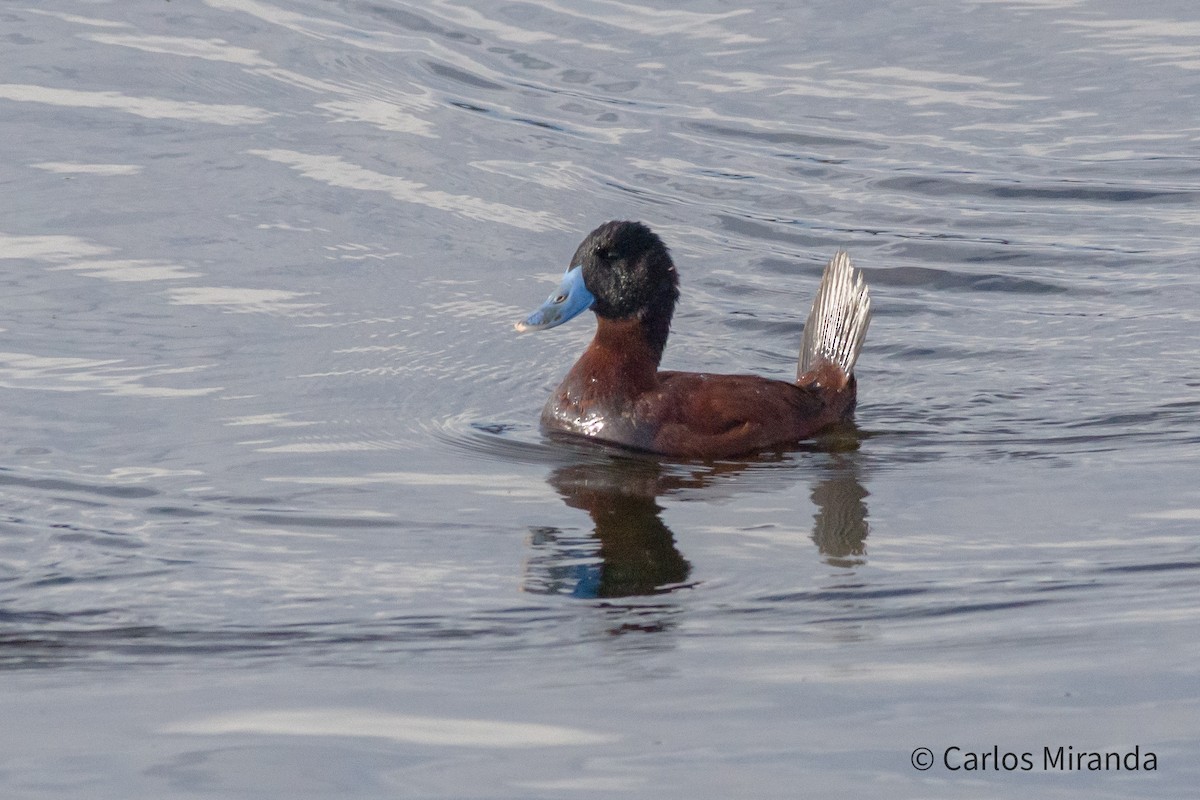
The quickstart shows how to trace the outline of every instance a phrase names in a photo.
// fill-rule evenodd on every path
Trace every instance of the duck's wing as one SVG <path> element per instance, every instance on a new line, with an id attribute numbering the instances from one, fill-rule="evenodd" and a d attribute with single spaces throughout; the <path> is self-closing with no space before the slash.
<path id="1" fill-rule="evenodd" d="M 840 409 L 829 403 L 821 391 L 790 383 L 749 375 L 720 375 L 697 373 L 661 372 L 659 376 L 659 387 L 639 400 L 639 414 L 655 420 L 657 428 L 651 449 L 670 455 L 701 458 L 720 458 L 744 454 L 767 447 L 792 443 L 808 437 L 840 418 Z"/>

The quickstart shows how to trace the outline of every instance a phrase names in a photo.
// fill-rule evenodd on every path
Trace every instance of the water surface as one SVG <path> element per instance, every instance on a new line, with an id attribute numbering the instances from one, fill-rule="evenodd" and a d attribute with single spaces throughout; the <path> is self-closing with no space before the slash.
<path id="1" fill-rule="evenodd" d="M 1191 797 L 1198 782 L 1200 475 L 1200 165 L 1196 108 L 1200 18 L 1190 2 L 987 0 L 959 3 L 673 4 L 210 0 L 199 4 L 52 0 L 0 6 L 0 188 L 0 710 L 0 793 L 9 798 L 318 797 L 1028 797 Z M 868 275 L 877 312 L 861 362 L 857 427 L 790 449 L 732 462 L 678 462 L 546 440 L 535 426 L 541 403 L 591 336 L 591 321 L 518 337 L 511 324 L 544 298 L 584 233 L 608 218 L 643 219 L 669 242 L 684 289 L 665 367 L 792 375 L 802 322 L 825 260 L 843 246 Z M 1043 770 L 1043 747 L 1157 754 L 1155 772 Z M 1035 770 L 956 770 L 961 752 L 1033 753 Z M 909 763 L 918 746 L 937 758 L 928 772 Z"/>

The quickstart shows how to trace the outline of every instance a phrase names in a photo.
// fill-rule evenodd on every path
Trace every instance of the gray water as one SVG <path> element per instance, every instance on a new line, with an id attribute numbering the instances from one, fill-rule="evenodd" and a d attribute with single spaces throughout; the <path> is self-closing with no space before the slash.
<path id="1" fill-rule="evenodd" d="M 1200 774 L 1200 324 L 1200 10 L 1192 0 L 966 0 L 959 2 L 668 3 L 343 0 L 11 0 L 0 4 L 0 790 L 3 798 L 534 798 L 1193 797 Z M 876 314 L 860 364 L 857 429 L 739 462 L 675 462 L 544 440 L 535 423 L 543 400 L 590 338 L 592 321 L 519 337 L 511 324 L 546 297 L 582 235 L 607 218 L 643 219 L 673 247 L 684 288 L 665 367 L 789 376 L 820 267 L 842 246 L 872 284 Z M 1058 752 L 1136 752 L 1141 769 L 1064 770 L 1043 760 Z"/>

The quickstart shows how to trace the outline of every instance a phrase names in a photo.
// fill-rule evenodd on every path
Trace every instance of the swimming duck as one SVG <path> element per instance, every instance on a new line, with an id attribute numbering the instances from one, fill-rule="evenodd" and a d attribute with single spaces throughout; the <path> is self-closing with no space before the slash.
<path id="1" fill-rule="evenodd" d="M 519 332 L 555 328 L 591 308 L 599 322 L 593 340 L 545 404 L 541 417 L 542 427 L 630 448 L 678 457 L 707 459 L 731 457 L 798 442 L 851 415 L 856 405 L 856 381 L 852 373 L 870 321 L 870 296 L 862 275 L 840 250 L 827 265 L 803 331 L 795 383 L 750 375 L 658 371 L 679 292 L 677 271 L 664 242 L 643 223 L 627 221 L 610 221 L 596 228 L 581 242 L 558 288 L 543 305 L 515 326 Z"/>

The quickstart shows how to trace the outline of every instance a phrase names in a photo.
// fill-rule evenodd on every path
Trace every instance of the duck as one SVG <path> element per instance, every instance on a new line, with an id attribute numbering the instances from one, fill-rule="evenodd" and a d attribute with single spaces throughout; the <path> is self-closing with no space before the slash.
<path id="1" fill-rule="evenodd" d="M 795 382 L 752 375 L 659 370 L 680 292 L 677 269 L 663 240 L 642 222 L 613 219 L 587 234 L 571 259 L 557 290 L 538 308 L 514 326 L 520 333 L 555 328 L 591 309 L 598 321 L 593 339 L 546 402 L 541 414 L 542 430 L 629 449 L 685 459 L 724 459 L 792 446 L 852 417 L 857 401 L 857 383 L 853 372 L 871 320 L 871 299 L 866 280 L 840 249 L 826 265 L 802 334 Z"/>

